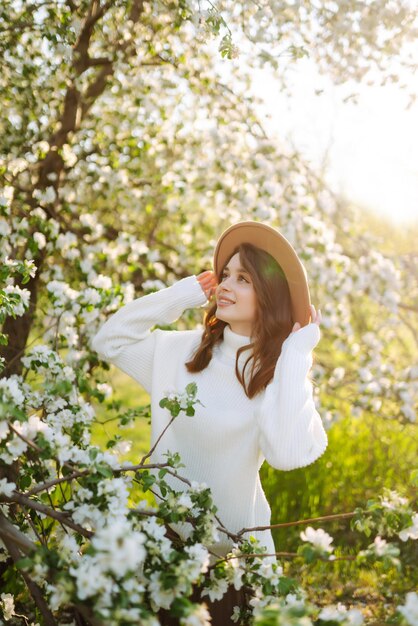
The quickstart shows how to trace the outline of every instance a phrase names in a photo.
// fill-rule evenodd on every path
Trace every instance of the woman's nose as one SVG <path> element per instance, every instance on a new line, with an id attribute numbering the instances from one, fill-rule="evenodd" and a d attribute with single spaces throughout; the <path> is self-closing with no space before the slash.
<path id="1" fill-rule="evenodd" d="M 224 288 L 229 289 L 229 282 L 230 276 L 227 276 L 221 281 L 220 286 Z"/>

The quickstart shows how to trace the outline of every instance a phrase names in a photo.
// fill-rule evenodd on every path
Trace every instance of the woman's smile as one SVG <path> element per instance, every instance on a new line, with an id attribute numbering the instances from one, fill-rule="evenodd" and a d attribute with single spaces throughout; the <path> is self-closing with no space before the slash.
<path id="1" fill-rule="evenodd" d="M 229 306 L 235 304 L 231 299 L 221 296 L 217 299 L 217 304 L 222 307 Z"/>

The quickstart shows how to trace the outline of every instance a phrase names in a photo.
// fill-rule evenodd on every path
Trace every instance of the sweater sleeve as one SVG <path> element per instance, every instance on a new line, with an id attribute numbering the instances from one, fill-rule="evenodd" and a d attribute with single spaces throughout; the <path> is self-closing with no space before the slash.
<path id="1" fill-rule="evenodd" d="M 187 308 L 202 306 L 207 302 L 206 295 L 194 274 L 180 280 L 171 286 L 136 299 L 122 307 L 107 320 L 93 337 L 91 341 L 91 348 L 98 353 L 99 357 L 115 365 L 138 382 L 150 393 L 152 381 L 152 369 L 156 334 L 150 330 L 155 324 L 168 324 L 176 321 Z"/>
<path id="2" fill-rule="evenodd" d="M 289 470 L 308 465 L 315 461 L 325 451 L 328 442 L 321 418 L 315 407 L 313 396 L 313 386 L 307 375 L 313 363 L 312 351 L 320 337 L 319 325 L 311 323 L 289 336 L 283 343 L 281 354 L 277 362 L 273 378 L 267 387 L 258 413 L 259 439 L 260 448 L 268 463 L 276 469 Z"/>

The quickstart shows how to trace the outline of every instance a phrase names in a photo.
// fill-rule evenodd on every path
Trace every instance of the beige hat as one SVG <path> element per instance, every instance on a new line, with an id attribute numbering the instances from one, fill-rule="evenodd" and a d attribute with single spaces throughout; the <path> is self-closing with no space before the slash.
<path id="1" fill-rule="evenodd" d="M 219 281 L 221 271 L 227 261 L 233 253 L 234 249 L 242 243 L 249 243 L 269 253 L 280 265 L 286 277 L 288 283 L 291 299 L 293 323 L 299 322 L 302 327 L 308 324 L 311 318 L 310 303 L 310 297 L 306 271 L 292 246 L 280 232 L 274 228 L 255 221 L 245 221 L 233 225 L 224 231 L 217 242 L 214 254 L 214 271 Z"/>

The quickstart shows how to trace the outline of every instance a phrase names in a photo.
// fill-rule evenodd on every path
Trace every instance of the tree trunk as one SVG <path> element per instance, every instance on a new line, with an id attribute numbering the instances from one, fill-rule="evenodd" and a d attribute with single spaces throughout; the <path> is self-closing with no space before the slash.
<path id="1" fill-rule="evenodd" d="M 22 364 L 21 359 L 23 355 L 35 316 L 37 302 L 39 277 L 45 256 L 45 250 L 42 250 L 34 260 L 37 271 L 35 276 L 30 278 L 30 280 L 24 285 L 17 281 L 18 287 L 30 290 L 30 301 L 28 310 L 22 316 L 15 318 L 8 316 L 3 325 L 2 332 L 8 336 L 8 345 L 0 346 L 0 356 L 6 359 L 5 369 L 0 373 L 0 377 L 7 377 L 13 374 L 20 374 L 22 370 Z"/>

